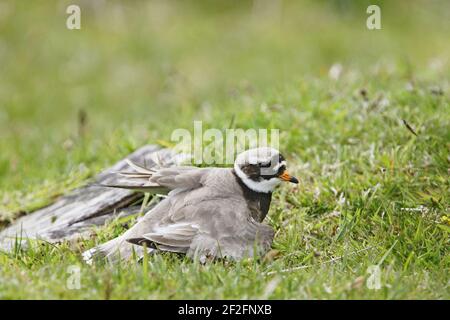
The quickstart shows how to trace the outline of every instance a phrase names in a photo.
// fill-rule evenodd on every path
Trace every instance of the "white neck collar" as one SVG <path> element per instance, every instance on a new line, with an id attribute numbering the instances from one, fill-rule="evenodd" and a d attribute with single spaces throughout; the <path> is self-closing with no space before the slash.
<path id="1" fill-rule="evenodd" d="M 281 182 L 280 178 L 275 177 L 268 180 L 255 181 L 251 179 L 241 170 L 237 164 L 234 164 L 234 170 L 237 175 L 246 186 L 250 189 L 256 192 L 264 193 L 268 193 L 273 191 Z"/>

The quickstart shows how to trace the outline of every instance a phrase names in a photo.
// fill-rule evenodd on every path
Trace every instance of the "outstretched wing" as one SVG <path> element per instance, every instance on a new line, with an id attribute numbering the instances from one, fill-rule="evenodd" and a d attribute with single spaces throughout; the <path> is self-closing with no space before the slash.
<path id="1" fill-rule="evenodd" d="M 137 164 L 127 159 L 126 162 L 135 172 L 117 172 L 122 177 L 115 183 L 102 184 L 99 186 L 128 189 L 142 192 L 164 194 L 170 191 L 178 188 L 189 189 L 193 189 L 201 186 L 202 177 L 208 170 L 195 167 L 184 166 L 165 168 L 147 168 Z"/>

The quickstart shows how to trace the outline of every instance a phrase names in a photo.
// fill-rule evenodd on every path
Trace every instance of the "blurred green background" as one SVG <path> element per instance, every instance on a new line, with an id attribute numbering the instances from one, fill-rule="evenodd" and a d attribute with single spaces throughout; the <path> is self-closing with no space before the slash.
<path id="1" fill-rule="evenodd" d="M 289 104 L 301 112 L 306 103 L 319 103 L 316 91 L 323 93 L 342 90 L 329 77 L 329 70 L 334 65 L 346 75 L 347 82 L 342 85 L 347 91 L 373 84 L 389 86 L 384 80 L 394 77 L 405 82 L 428 81 L 430 86 L 448 87 L 450 47 L 450 3 L 446 1 L 377 1 L 382 9 L 382 30 L 367 30 L 366 25 L 368 1 L 282 1 L 256 0 L 246 1 L 0 1 L 0 187 L 3 194 L 3 211 L 18 210 L 18 198 L 24 204 L 42 199 L 42 195 L 30 196 L 30 192 L 39 192 L 46 181 L 53 194 L 65 188 L 69 178 L 82 179 L 133 149 L 143 144 L 169 139 L 174 128 L 191 128 L 194 118 L 216 127 L 225 128 L 234 116 L 238 127 L 273 127 L 270 115 L 259 121 L 253 112 L 266 104 Z M 81 7 L 81 30 L 67 30 L 65 7 L 74 3 Z M 279 129 L 288 131 L 294 126 L 302 133 L 303 124 L 289 116 Z M 287 113 L 286 108 L 276 112 Z"/>
<path id="2" fill-rule="evenodd" d="M 258 121 L 252 113 L 263 104 L 276 104 L 286 100 L 301 112 L 305 101 L 317 103 L 315 95 L 310 97 L 300 92 L 339 90 L 329 78 L 329 68 L 335 65 L 347 75 L 346 89 L 377 84 L 389 86 L 382 81 L 394 77 L 405 82 L 428 81 L 430 86 L 448 87 L 450 47 L 450 3 L 446 1 L 377 1 L 382 9 L 382 30 L 367 30 L 366 25 L 368 1 L 255 1 L 75 1 L 81 8 L 81 30 L 67 30 L 65 8 L 74 1 L 0 1 L 0 187 L 2 191 L 24 190 L 37 192 L 46 180 L 56 193 L 69 177 L 90 175 L 85 169 L 97 170 L 142 144 L 169 139 L 174 128 L 191 128 L 194 118 L 216 127 L 225 128 L 234 116 L 238 127 L 272 127 L 270 121 Z M 4 196 L 3 206 L 16 209 L 17 197 L 23 200 L 29 192 L 22 194 Z M 288 131 L 294 126 L 303 126 L 290 116 L 280 129 Z M 283 94 L 290 90 L 299 92 Z"/>
<path id="3" fill-rule="evenodd" d="M 267 221 L 278 230 L 274 246 L 282 255 L 273 262 L 227 265 L 218 263 L 203 267 L 167 255 L 150 260 L 152 275 L 138 265 L 130 269 L 83 269 L 84 285 L 90 290 L 74 291 L 65 290 L 66 264 L 81 264 L 79 252 L 118 235 L 124 227 L 117 223 L 100 230 L 97 236 L 79 244 L 76 249 L 68 245 L 40 247 L 35 251 L 0 256 L 0 297 L 21 298 L 249 298 L 449 298 L 449 217 L 450 117 L 449 95 L 450 65 L 450 1 L 300 1 L 274 0 L 228 1 L 0 1 L 0 226 L 47 204 L 142 145 L 153 142 L 170 147 L 170 135 L 176 127 L 192 130 L 193 120 L 202 120 L 206 128 L 280 128 L 281 150 L 289 160 L 289 169 L 302 180 L 297 189 L 285 186 L 276 193 Z M 386 285 L 379 291 L 365 289 L 363 285 L 368 265 L 381 264 Z M 72 3 L 81 6 L 81 30 L 66 29 L 66 7 Z M 366 29 L 367 8 L 371 3 L 381 6 L 381 30 Z M 266 272 L 301 265 L 318 266 L 272 279 L 263 276 Z M 363 247 L 364 253 L 329 264 L 325 262 Z M 405 128 L 403 118 L 419 133 L 417 137 Z"/>

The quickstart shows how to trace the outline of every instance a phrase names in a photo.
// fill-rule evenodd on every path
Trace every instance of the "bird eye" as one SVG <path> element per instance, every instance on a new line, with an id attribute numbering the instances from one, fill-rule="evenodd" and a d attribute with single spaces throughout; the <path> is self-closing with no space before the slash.
<path id="1" fill-rule="evenodd" d="M 278 170 L 278 174 L 281 174 L 286 170 L 286 166 L 282 165 L 284 166 L 281 166 Z"/>

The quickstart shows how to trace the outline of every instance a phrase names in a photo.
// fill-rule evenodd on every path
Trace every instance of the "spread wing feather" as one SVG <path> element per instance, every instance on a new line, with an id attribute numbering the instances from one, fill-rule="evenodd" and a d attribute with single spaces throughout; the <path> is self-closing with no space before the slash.
<path id="1" fill-rule="evenodd" d="M 154 194 L 165 194 L 169 191 L 177 188 L 188 189 L 193 189 L 201 186 L 202 174 L 206 172 L 206 170 L 195 167 L 184 166 L 182 167 L 158 168 L 147 168 L 137 164 L 128 159 L 126 159 L 127 164 L 136 172 L 127 172 L 123 171 L 118 173 L 123 178 L 114 183 L 102 184 L 98 186 L 127 189 Z"/>

